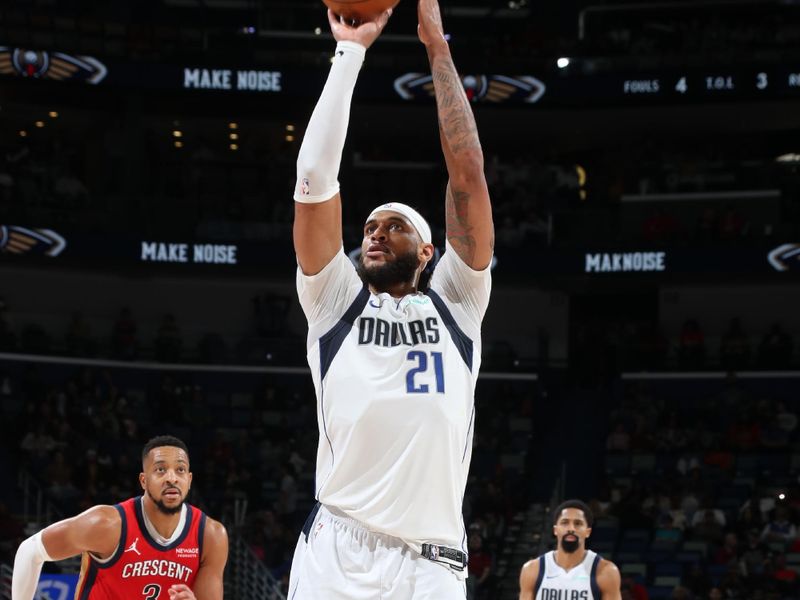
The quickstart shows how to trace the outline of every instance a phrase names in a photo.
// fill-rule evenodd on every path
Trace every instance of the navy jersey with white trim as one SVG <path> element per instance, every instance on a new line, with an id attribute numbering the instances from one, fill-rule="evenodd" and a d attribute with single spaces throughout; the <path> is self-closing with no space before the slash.
<path id="1" fill-rule="evenodd" d="M 449 246 L 434 270 L 429 291 L 394 299 L 388 293 L 372 294 L 362 282 L 343 250 L 318 274 L 306 277 L 298 268 L 297 283 L 300 302 L 309 323 L 307 352 L 316 391 L 320 441 L 317 454 L 316 499 L 379 532 L 399 537 L 419 552 L 423 542 L 466 549 L 461 507 L 471 454 L 475 388 L 481 357 L 480 329 L 491 289 L 490 270 L 474 271 Z"/>

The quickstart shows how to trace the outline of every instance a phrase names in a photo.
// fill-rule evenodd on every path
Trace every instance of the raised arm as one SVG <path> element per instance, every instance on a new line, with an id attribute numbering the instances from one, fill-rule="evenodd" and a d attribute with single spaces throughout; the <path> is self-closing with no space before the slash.
<path id="1" fill-rule="evenodd" d="M 328 18 L 337 45 L 330 73 L 322 93 L 309 122 L 297 160 L 297 182 L 294 194 L 295 216 L 293 233 L 295 250 L 300 267 L 306 275 L 316 274 L 329 263 L 342 246 L 341 198 L 339 192 L 338 174 L 348 126 L 351 101 L 356 81 L 367 49 L 378 37 L 388 21 L 392 10 L 387 11 L 374 20 L 354 27 L 339 22 L 329 9 Z"/>
<path id="2" fill-rule="evenodd" d="M 118 547 L 121 529 L 121 519 L 116 509 L 111 506 L 96 506 L 74 517 L 55 523 L 27 539 L 20 545 L 15 558 L 12 580 L 12 600 L 32 600 L 37 586 L 43 562 L 62 560 L 88 551 L 104 558 L 112 555 Z"/>
<path id="3" fill-rule="evenodd" d="M 441 142 L 449 177 L 446 195 L 446 234 L 449 242 L 464 262 L 474 269 L 479 270 L 488 266 L 492 257 L 494 242 L 494 232 L 490 199 L 484 173 L 484 160 L 474 116 L 460 78 L 454 65 L 448 44 L 444 36 L 441 14 L 437 0 L 419 0 L 418 8 L 419 26 L 418 31 L 420 39 L 426 47 L 432 72 L 436 99 Z"/>

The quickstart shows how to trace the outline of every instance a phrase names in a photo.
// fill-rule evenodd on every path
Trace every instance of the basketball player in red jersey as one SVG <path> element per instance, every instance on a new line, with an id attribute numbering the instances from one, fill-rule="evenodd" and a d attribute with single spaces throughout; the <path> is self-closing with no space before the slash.
<path id="1" fill-rule="evenodd" d="M 144 494 L 113 506 L 98 505 L 77 516 L 53 524 L 24 541 L 17 550 L 12 581 L 12 600 L 33 600 L 43 562 L 61 560 L 83 553 L 83 560 L 75 600 L 223 600 L 223 574 L 228 552 L 227 533 L 222 524 L 208 517 L 198 509 L 185 502 L 192 480 L 187 447 L 180 439 L 170 436 L 152 438 L 144 447 L 142 454 L 143 471 L 139 477 Z"/>

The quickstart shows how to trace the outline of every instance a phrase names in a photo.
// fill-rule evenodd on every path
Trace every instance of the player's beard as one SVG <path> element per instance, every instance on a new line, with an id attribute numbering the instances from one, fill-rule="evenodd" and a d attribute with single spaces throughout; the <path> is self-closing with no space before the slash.
<path id="1" fill-rule="evenodd" d="M 577 538 L 574 540 L 567 540 L 565 536 L 561 540 L 561 549 L 570 554 L 575 552 L 579 549 L 580 545 L 580 539 L 575 536 Z"/>
<path id="2" fill-rule="evenodd" d="M 416 251 L 412 250 L 406 254 L 397 256 L 394 261 L 388 261 L 383 264 L 369 267 L 365 267 L 363 252 L 358 262 L 357 271 L 363 282 L 380 292 L 385 290 L 399 283 L 413 282 L 419 265 Z"/>
<path id="3" fill-rule="evenodd" d="M 181 510 L 184 503 L 184 499 L 182 495 L 181 502 L 173 507 L 168 506 L 161 500 L 154 497 L 152 493 L 147 489 L 146 493 L 157 508 L 162 513 L 170 516 L 176 514 Z"/>

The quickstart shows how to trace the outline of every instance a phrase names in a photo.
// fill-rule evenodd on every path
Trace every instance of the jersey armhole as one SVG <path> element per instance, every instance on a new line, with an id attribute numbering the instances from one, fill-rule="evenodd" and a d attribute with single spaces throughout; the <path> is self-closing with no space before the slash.
<path id="1" fill-rule="evenodd" d="M 122 554 L 127 536 L 127 521 L 124 509 L 119 503 L 113 506 L 119 513 L 121 520 L 120 538 L 116 549 L 112 555 L 104 559 L 97 556 L 91 552 L 87 552 L 88 556 L 96 563 L 99 568 L 107 568 L 113 566 L 119 559 Z"/>
<path id="2" fill-rule="evenodd" d="M 199 563 L 202 564 L 204 543 L 204 538 L 207 516 L 204 512 L 200 511 L 200 517 L 198 529 L 198 551 Z"/>
<path id="3" fill-rule="evenodd" d="M 545 572 L 545 565 L 546 563 L 545 558 L 546 554 L 539 557 L 539 571 L 536 582 L 534 587 L 534 591 L 533 598 L 536 598 L 540 589 L 544 578 Z"/>
<path id="4" fill-rule="evenodd" d="M 601 600 L 602 596 L 601 592 L 597 583 L 597 572 L 599 564 L 601 558 L 599 554 L 595 556 L 592 566 L 590 577 L 590 581 L 592 594 L 595 600 Z"/>

